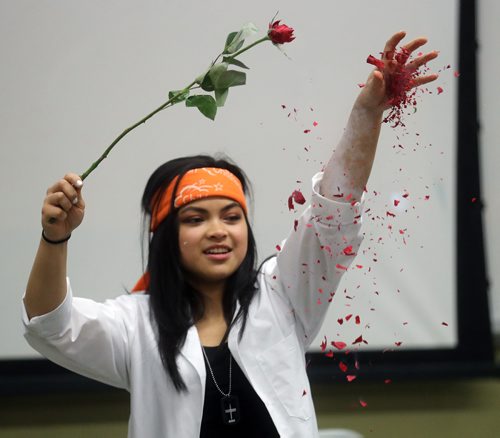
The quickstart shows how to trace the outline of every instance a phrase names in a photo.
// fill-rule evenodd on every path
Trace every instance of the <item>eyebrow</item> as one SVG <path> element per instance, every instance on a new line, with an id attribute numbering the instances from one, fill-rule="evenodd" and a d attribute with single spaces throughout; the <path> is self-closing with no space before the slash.
<path id="1" fill-rule="evenodd" d="M 187 206 L 180 209 L 179 214 L 183 214 L 187 211 L 193 211 L 199 213 L 207 213 L 208 211 L 209 210 L 200 207 L 192 206 Z M 241 208 L 240 204 L 236 202 L 231 202 L 225 206 L 219 211 L 224 212 L 225 212 L 235 207 L 237 207 Z"/>

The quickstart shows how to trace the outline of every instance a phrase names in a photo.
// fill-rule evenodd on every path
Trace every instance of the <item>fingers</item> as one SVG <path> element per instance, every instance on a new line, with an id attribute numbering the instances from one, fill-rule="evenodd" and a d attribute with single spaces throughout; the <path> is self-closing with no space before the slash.
<path id="1" fill-rule="evenodd" d="M 391 60 L 394 58 L 394 54 L 397 46 L 400 42 L 406 35 L 406 32 L 402 31 L 400 31 L 391 36 L 387 42 L 386 42 L 383 53 L 382 59 Z"/>
<path id="2" fill-rule="evenodd" d="M 73 173 L 68 173 L 65 177 L 58 181 L 48 189 L 42 210 L 42 220 L 43 224 L 53 225 L 58 221 L 63 221 L 67 219 L 68 213 L 74 207 L 84 210 L 84 202 L 81 193 L 83 183 L 78 175 Z"/>
<path id="3" fill-rule="evenodd" d="M 57 182 L 47 190 L 47 195 L 54 194 L 52 193 L 62 192 L 75 205 L 78 201 L 78 196 L 83 185 L 83 183 L 78 175 L 71 173 L 69 173 L 62 179 Z"/>
<path id="4" fill-rule="evenodd" d="M 66 220 L 67 216 L 67 211 L 69 211 L 71 207 L 64 207 L 64 205 L 53 197 L 51 198 L 53 199 L 47 198 L 47 201 L 42 208 L 42 222 L 45 222 L 45 224 L 52 225 L 57 222 Z"/>
<path id="5" fill-rule="evenodd" d="M 427 43 L 427 38 L 424 37 L 420 37 L 411 41 L 402 47 L 406 50 L 410 53 L 411 53 L 420 47 Z"/>
<path id="6" fill-rule="evenodd" d="M 416 58 L 409 63 L 407 64 L 407 68 L 411 70 L 416 70 L 423 65 L 430 61 L 438 57 L 438 53 L 437 51 L 433 51 L 421 56 L 420 56 Z"/>
<path id="7" fill-rule="evenodd" d="M 437 74 L 432 74 L 430 75 L 429 75 L 418 77 L 413 80 L 413 87 L 415 87 L 426 84 L 435 80 L 439 77 L 438 76 Z"/>

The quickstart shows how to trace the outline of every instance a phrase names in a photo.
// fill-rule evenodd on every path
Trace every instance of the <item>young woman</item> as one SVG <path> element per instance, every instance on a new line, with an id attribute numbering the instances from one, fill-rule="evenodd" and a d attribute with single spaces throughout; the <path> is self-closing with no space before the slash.
<path id="1" fill-rule="evenodd" d="M 405 33 L 400 31 L 389 39 L 384 50 L 384 66 L 372 72 L 354 104 L 344 135 L 323 172 L 314 176 L 311 202 L 275 257 L 269 259 L 256 271 L 255 243 L 247 218 L 246 194 L 248 185 L 242 171 L 228 161 L 205 156 L 179 158 L 160 166 L 149 179 L 142 200 L 150 234 L 147 271 L 133 290 L 140 291 L 101 303 L 73 296 L 66 275 L 67 240 L 83 220 L 85 207 L 79 175 L 69 174 L 48 189 L 42 211 L 42 237 L 24 297 L 26 337 L 30 344 L 48 358 L 78 373 L 131 391 L 130 437 L 273 437 L 302 438 L 318 436 L 315 414 L 305 367 L 305 351 L 320 329 L 328 304 L 317 304 L 317 289 L 335 291 L 344 271 L 337 266 L 348 267 L 360 245 L 361 199 L 373 163 L 383 112 L 387 108 L 386 81 L 395 70 L 394 52 Z M 405 68 L 414 69 L 436 57 L 435 51 L 412 60 Z M 404 46 L 410 53 L 426 43 L 423 37 Z M 415 80 L 415 86 L 435 80 L 438 75 L 427 75 Z"/>

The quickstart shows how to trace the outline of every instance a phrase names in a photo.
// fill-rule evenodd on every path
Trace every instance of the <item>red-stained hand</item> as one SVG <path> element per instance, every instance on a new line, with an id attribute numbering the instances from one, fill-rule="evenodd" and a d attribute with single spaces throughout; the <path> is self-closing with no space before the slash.
<path id="1" fill-rule="evenodd" d="M 403 30 L 391 36 L 386 43 L 381 60 L 382 62 L 372 71 L 358 97 L 357 103 L 367 109 L 374 110 L 385 110 L 391 107 L 394 96 L 391 96 L 391 91 L 388 86 L 395 74 L 404 74 L 408 77 L 412 76 L 406 91 L 419 86 L 433 81 L 438 78 L 438 74 L 418 75 L 412 75 L 417 69 L 438 56 L 438 51 L 432 51 L 412 59 L 408 58 L 414 51 L 427 43 L 427 39 L 423 37 L 412 40 L 397 51 L 397 46 L 407 34 Z"/>

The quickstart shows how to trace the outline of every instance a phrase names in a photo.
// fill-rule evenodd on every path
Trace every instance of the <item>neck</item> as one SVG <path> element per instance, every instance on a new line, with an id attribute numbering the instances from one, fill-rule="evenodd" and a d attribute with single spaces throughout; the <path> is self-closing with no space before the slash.
<path id="1" fill-rule="evenodd" d="M 209 284 L 205 283 L 201 286 L 197 284 L 193 284 L 193 285 L 201 295 L 203 299 L 204 305 L 204 313 L 202 319 L 204 320 L 208 320 L 224 318 L 223 305 L 224 287 L 224 283 L 220 284 Z"/>

